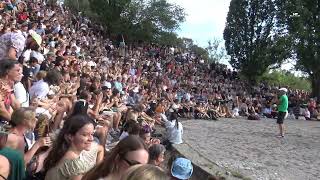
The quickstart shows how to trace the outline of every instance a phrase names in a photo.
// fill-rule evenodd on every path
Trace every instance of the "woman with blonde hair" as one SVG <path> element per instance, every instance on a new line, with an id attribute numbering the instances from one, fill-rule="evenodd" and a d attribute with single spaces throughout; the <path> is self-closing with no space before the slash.
<path id="1" fill-rule="evenodd" d="M 11 121 L 10 122 L 12 126 L 12 127 L 8 136 L 8 140 L 6 146 L 20 151 L 25 154 L 24 155 L 25 164 L 28 164 L 31 160 L 32 158 L 38 150 L 39 149 L 44 146 L 51 146 L 51 139 L 48 137 L 44 137 L 39 139 L 35 142 L 34 143 L 32 142 L 28 143 L 26 136 L 25 136 L 27 132 L 32 131 L 34 130 L 37 121 L 35 111 L 33 108 L 21 108 L 14 111 L 11 117 Z"/>
<path id="2" fill-rule="evenodd" d="M 148 164 L 144 164 L 146 165 L 136 165 L 129 168 L 126 172 L 121 179 L 122 180 L 169 180 L 169 178 L 165 172 L 163 170 L 156 166 Z"/>
<path id="3" fill-rule="evenodd" d="M 46 71 L 40 71 L 36 74 L 36 78 L 39 82 L 39 80 L 42 80 L 46 77 L 47 73 Z"/>

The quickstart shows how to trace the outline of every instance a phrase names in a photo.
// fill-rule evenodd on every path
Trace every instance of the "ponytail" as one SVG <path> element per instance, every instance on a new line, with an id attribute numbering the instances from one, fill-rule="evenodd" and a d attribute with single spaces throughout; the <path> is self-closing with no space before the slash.
<path id="1" fill-rule="evenodd" d="M 179 125 L 178 122 L 179 124 L 178 117 L 178 113 L 175 111 L 171 113 L 170 117 L 170 121 L 175 120 L 176 120 L 175 125 L 175 126 L 178 130 L 179 127 Z"/>

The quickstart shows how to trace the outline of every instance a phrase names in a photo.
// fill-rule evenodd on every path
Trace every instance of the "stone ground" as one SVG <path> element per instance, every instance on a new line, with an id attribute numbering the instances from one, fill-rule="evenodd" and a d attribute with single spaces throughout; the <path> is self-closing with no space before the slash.
<path id="1" fill-rule="evenodd" d="M 320 122 L 300 120 L 286 120 L 285 124 L 288 131 L 284 139 L 276 137 L 278 130 L 274 120 L 266 119 L 258 121 L 253 121 L 238 119 L 222 119 L 218 121 L 194 120 L 189 120 L 182 122 L 184 129 L 184 143 L 174 147 L 182 154 L 191 159 L 194 163 L 212 174 L 221 174 L 229 179 L 236 179 L 275 180 L 320 180 Z"/>

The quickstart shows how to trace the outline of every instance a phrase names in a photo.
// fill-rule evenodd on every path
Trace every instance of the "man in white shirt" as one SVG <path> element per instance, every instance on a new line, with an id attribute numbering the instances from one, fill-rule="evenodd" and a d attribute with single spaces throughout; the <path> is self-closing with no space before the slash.
<path id="1" fill-rule="evenodd" d="M 46 98 L 50 90 L 50 86 L 60 86 L 58 85 L 62 82 L 63 78 L 60 72 L 55 70 L 54 70 L 47 72 L 47 75 L 44 80 L 40 80 L 35 83 L 30 89 L 30 95 L 31 99 L 35 98 L 44 99 Z"/>
<path id="2" fill-rule="evenodd" d="M 22 83 L 21 82 L 17 82 L 14 86 L 14 94 L 17 100 L 20 102 L 22 108 L 23 107 L 29 107 L 29 95 L 26 90 Z"/>
<path id="3" fill-rule="evenodd" d="M 35 98 L 44 99 L 46 98 L 50 90 L 49 85 L 48 83 L 43 80 L 39 80 L 41 81 L 37 81 L 30 89 L 30 93 L 31 99 Z"/>

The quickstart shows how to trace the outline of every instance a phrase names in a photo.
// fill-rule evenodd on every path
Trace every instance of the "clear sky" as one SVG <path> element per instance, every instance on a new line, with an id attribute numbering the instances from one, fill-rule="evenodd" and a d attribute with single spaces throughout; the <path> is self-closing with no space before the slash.
<path id="1" fill-rule="evenodd" d="M 193 39 L 198 45 L 203 46 L 207 46 L 207 41 L 214 38 L 218 38 L 223 39 L 223 32 L 229 7 L 230 0 L 168 0 L 169 2 L 177 4 L 184 8 L 187 15 L 186 20 L 182 25 L 178 33 L 181 37 L 185 37 Z"/>
<path id="2" fill-rule="evenodd" d="M 209 39 L 217 38 L 223 40 L 223 33 L 225 25 L 227 14 L 229 10 L 230 0 L 168 0 L 168 2 L 177 4 L 184 8 L 187 15 L 186 20 L 181 26 L 177 32 L 180 37 L 185 37 L 193 39 L 195 43 L 205 48 Z M 282 65 L 282 69 L 286 69 L 289 70 L 294 66 L 290 63 L 286 63 Z M 222 60 L 222 63 L 229 64 L 226 60 Z"/>

